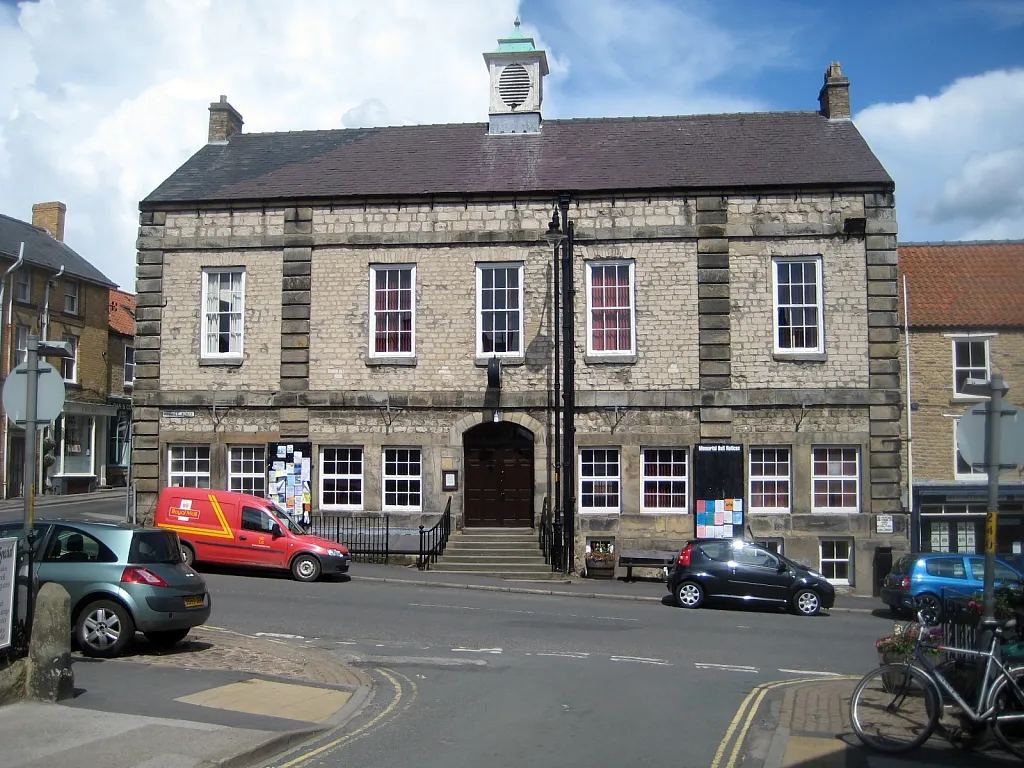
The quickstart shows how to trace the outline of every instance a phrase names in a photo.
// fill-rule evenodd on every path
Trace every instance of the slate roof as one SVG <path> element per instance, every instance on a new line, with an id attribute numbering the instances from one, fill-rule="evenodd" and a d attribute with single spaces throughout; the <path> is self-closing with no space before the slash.
<path id="1" fill-rule="evenodd" d="M 377 197 L 648 190 L 867 185 L 893 189 L 893 181 L 850 120 L 830 121 L 814 111 L 657 117 L 548 120 L 539 134 L 487 135 L 487 124 L 455 124 L 235 135 L 228 143 L 205 145 L 142 202 L 143 209 L 170 203 L 316 198 Z"/>
<path id="2" fill-rule="evenodd" d="M 21 242 L 25 242 L 24 257 L 26 262 L 32 265 L 57 272 L 63 264 L 65 268 L 65 274 L 94 283 L 110 287 L 117 285 L 83 257 L 64 243 L 53 238 L 45 229 L 36 227 L 29 223 L 0 214 L 0 254 L 16 260 Z"/>
<path id="3" fill-rule="evenodd" d="M 109 308 L 109 328 L 119 334 L 127 336 L 134 336 L 135 313 L 136 303 L 134 295 L 111 289 Z"/>
<path id="4" fill-rule="evenodd" d="M 985 329 L 1005 327 L 1024 327 L 1024 241 L 988 241 L 984 242 L 953 242 L 937 244 L 899 244 L 899 261 L 901 275 L 906 275 L 909 298 L 909 323 L 911 327 L 938 327 L 954 329 Z M 900 304 L 903 300 L 901 276 L 900 289 Z"/>

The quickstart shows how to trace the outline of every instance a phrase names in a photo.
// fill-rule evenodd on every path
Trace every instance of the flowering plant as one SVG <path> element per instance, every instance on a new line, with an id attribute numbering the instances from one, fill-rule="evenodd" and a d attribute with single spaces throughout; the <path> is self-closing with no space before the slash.
<path id="1" fill-rule="evenodd" d="M 921 632 L 920 624 L 914 623 L 906 624 L 896 623 L 892 634 L 878 638 L 875 642 L 875 647 L 878 652 L 896 655 L 913 655 Z M 924 637 L 925 641 L 936 641 L 941 639 L 941 631 L 930 627 L 926 632 Z M 938 651 L 933 648 L 923 648 L 923 652 L 930 655 L 938 655 Z"/>
<path id="2" fill-rule="evenodd" d="M 612 545 L 610 541 L 594 541 L 589 544 L 590 551 L 586 553 L 586 559 L 593 562 L 606 563 L 614 563 L 615 557 Z"/>
<path id="3" fill-rule="evenodd" d="M 1018 612 L 1024 612 L 1024 589 L 1012 587 L 1000 587 L 994 590 L 994 615 L 996 619 L 1005 620 L 1011 618 Z M 968 611 L 978 616 L 982 616 L 984 605 L 984 599 L 983 594 L 975 593 L 967 604 Z"/>

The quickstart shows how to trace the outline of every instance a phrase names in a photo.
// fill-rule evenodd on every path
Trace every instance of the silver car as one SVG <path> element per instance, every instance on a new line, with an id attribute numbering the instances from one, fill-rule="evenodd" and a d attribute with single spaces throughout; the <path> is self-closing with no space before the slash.
<path id="1" fill-rule="evenodd" d="M 108 658 L 121 654 L 134 640 L 137 631 L 141 631 L 152 644 L 168 647 L 182 640 L 192 628 L 207 622 L 211 612 L 211 602 L 206 583 L 200 574 L 182 562 L 180 544 L 175 533 L 161 529 L 137 527 L 129 525 L 47 520 L 35 522 L 36 577 L 39 584 L 54 582 L 63 586 L 70 594 L 72 631 L 79 648 L 85 655 Z M 22 535 L 21 523 L 1 523 L 0 538 Z"/>

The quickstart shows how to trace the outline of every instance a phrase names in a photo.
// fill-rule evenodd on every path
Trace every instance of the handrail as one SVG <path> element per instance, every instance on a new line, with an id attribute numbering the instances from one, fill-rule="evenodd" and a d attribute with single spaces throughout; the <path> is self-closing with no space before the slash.
<path id="1" fill-rule="evenodd" d="M 428 569 L 431 562 L 436 563 L 439 556 L 442 555 L 447 544 L 451 529 L 451 497 L 449 496 L 445 509 L 437 523 L 431 529 L 426 529 L 423 525 L 419 525 L 419 552 L 417 565 L 420 570 Z"/>
<path id="2" fill-rule="evenodd" d="M 542 552 L 546 564 L 550 565 L 552 561 L 551 543 L 553 534 L 551 516 L 549 505 L 549 497 L 545 496 L 542 505 L 542 510 L 538 532 L 539 546 Z"/>

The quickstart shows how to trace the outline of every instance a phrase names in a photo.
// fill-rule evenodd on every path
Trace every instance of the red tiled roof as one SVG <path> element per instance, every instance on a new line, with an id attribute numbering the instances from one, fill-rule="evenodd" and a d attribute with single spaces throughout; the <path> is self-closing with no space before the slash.
<path id="1" fill-rule="evenodd" d="M 136 296 L 115 290 L 110 290 L 109 325 L 111 329 L 117 333 L 128 336 L 134 336 L 135 310 Z"/>
<path id="2" fill-rule="evenodd" d="M 900 284 L 899 293 L 901 308 L 903 303 L 903 284 L 902 275 L 906 275 L 909 307 L 909 325 L 914 327 L 981 328 L 1024 326 L 1024 241 L 1008 242 L 987 242 L 899 245 Z"/>

